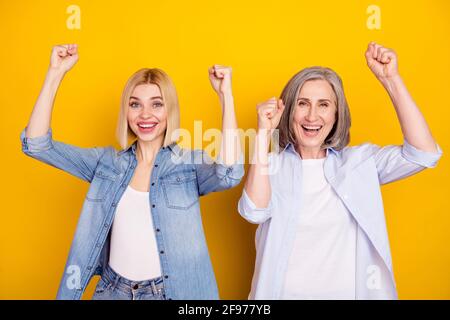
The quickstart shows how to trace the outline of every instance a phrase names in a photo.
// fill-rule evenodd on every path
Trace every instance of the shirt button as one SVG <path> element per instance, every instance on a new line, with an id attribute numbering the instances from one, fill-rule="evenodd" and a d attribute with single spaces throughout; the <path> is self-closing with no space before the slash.
<path id="1" fill-rule="evenodd" d="M 155 208 L 155 204 L 153 204 L 152 207 Z"/>
<path id="2" fill-rule="evenodd" d="M 167 275 L 165 275 L 164 278 L 167 279 L 170 277 Z"/>
<path id="3" fill-rule="evenodd" d="M 133 165 L 132 164 L 130 168 L 133 169 L 136 167 Z"/>
<path id="4" fill-rule="evenodd" d="M 156 184 L 154 182 L 150 184 L 153 186 Z"/>
<path id="5" fill-rule="evenodd" d="M 162 254 L 164 254 L 164 251 L 162 250 L 159 252 Z"/>
<path id="6" fill-rule="evenodd" d="M 136 284 L 133 286 L 133 290 L 134 288 L 135 290 L 139 288 L 138 284 Z"/>
<path id="7" fill-rule="evenodd" d="M 122 185 L 123 189 L 124 188 L 127 186 L 124 182 Z"/>
<path id="8" fill-rule="evenodd" d="M 160 229 L 158 228 L 157 227 L 156 232 L 160 232 Z"/>

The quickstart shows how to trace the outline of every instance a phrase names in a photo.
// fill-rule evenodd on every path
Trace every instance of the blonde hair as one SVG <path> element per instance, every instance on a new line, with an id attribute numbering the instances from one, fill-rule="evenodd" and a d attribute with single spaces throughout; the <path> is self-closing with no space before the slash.
<path id="1" fill-rule="evenodd" d="M 325 80 L 329 83 L 333 90 L 337 100 L 336 120 L 331 131 L 323 143 L 322 148 L 333 148 L 339 151 L 346 146 L 350 140 L 350 132 L 351 120 L 349 108 L 346 99 L 341 78 L 331 68 L 319 67 L 316 66 L 303 69 L 292 77 L 286 85 L 283 90 L 280 97 L 283 101 L 285 105 L 285 111 L 284 111 L 277 128 L 279 131 L 279 145 L 282 151 L 289 143 L 296 145 L 296 141 L 292 123 L 299 93 L 305 82 L 313 80 Z"/>
<path id="2" fill-rule="evenodd" d="M 154 68 L 143 68 L 134 73 L 128 80 L 122 94 L 120 110 L 117 128 L 117 139 L 122 149 L 127 149 L 137 138 L 133 131 L 129 127 L 127 117 L 130 97 L 136 86 L 144 84 L 154 84 L 158 86 L 161 92 L 164 104 L 167 111 L 167 126 L 163 146 L 167 146 L 178 140 L 178 133 L 180 118 L 178 98 L 174 84 L 166 73 L 160 69 Z"/>

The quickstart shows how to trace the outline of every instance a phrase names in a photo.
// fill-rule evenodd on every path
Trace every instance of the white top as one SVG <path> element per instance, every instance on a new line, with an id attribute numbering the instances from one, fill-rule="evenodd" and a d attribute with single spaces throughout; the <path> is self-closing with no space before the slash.
<path id="1" fill-rule="evenodd" d="M 299 216 L 296 234 L 292 252 L 289 259 L 282 295 L 282 299 L 355 299 L 355 287 L 356 223 L 325 178 L 323 167 L 325 158 L 301 160 L 303 167 L 301 209 Z"/>
<path id="2" fill-rule="evenodd" d="M 109 263 L 112 269 L 120 275 L 130 280 L 137 281 L 148 280 L 162 275 L 161 271 L 160 262 L 152 218 L 149 199 L 149 192 L 140 192 L 128 186 L 118 204 L 112 228 Z"/>

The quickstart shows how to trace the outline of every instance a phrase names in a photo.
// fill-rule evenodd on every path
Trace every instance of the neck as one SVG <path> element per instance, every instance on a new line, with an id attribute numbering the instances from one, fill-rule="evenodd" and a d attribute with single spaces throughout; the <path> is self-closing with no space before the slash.
<path id="1" fill-rule="evenodd" d="M 316 159 L 325 158 L 326 156 L 326 150 L 319 147 L 308 147 L 298 146 L 296 151 L 298 152 L 303 160 L 308 159 Z"/>
<path id="2" fill-rule="evenodd" d="M 138 139 L 137 144 L 136 154 L 137 160 L 138 162 L 147 164 L 151 165 L 153 162 L 156 156 L 163 144 L 163 142 L 161 139 L 157 139 L 152 141 L 143 141 Z"/>

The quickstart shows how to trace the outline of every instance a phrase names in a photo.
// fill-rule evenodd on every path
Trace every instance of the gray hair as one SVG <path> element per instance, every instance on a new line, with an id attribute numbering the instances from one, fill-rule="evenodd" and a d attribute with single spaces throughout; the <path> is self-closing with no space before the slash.
<path id="1" fill-rule="evenodd" d="M 280 97 L 285 105 L 285 109 L 278 125 L 279 135 L 279 145 L 282 151 L 289 143 L 296 145 L 296 140 L 292 123 L 299 93 L 305 82 L 313 80 L 326 80 L 331 86 L 335 94 L 337 101 L 336 120 L 332 129 L 322 145 L 323 149 L 332 147 L 337 150 L 343 149 L 350 142 L 350 135 L 349 131 L 351 124 L 351 119 L 348 104 L 344 93 L 343 84 L 341 79 L 336 72 L 329 68 L 316 66 L 303 69 L 292 77 L 286 85 L 283 90 Z"/>

